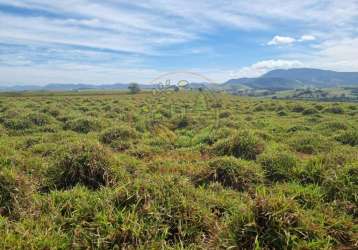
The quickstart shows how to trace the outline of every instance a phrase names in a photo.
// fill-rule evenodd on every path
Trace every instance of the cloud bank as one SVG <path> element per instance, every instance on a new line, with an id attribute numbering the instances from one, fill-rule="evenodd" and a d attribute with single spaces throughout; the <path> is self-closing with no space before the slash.
<path id="1" fill-rule="evenodd" d="M 147 81 L 151 79 L 152 75 L 174 70 L 188 70 L 197 69 L 204 72 L 212 72 L 218 82 L 226 80 L 229 72 L 240 72 L 244 76 L 256 75 L 261 64 L 269 62 L 280 67 L 289 67 L 294 62 L 293 68 L 300 61 L 303 65 L 340 70 L 358 70 L 357 56 L 358 22 L 358 2 L 354 0 L 341 1 L 335 0 L 304 0 L 298 1 L 258 0 L 254 3 L 242 0 L 235 1 L 227 0 L 180 1 L 172 0 L 140 0 L 136 1 L 120 0 L 67 0 L 57 1 L 35 0 L 0 0 L 0 84 L 36 83 L 41 84 L 52 82 L 84 82 L 93 83 L 104 82 Z"/>

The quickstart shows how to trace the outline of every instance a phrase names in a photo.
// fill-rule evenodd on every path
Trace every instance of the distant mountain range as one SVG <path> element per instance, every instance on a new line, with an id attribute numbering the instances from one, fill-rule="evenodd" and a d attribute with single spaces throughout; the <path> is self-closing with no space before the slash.
<path id="1" fill-rule="evenodd" d="M 358 86 L 358 72 L 340 72 L 325 70 L 306 68 L 299 68 L 295 69 L 290 69 L 284 70 L 280 69 L 271 71 L 257 78 L 247 78 L 231 79 L 223 84 L 224 88 L 228 89 L 233 88 L 240 88 L 244 87 L 254 89 L 283 90 L 293 89 L 297 88 L 308 87 L 324 88 L 346 86 Z"/>
<path id="2" fill-rule="evenodd" d="M 325 70 L 306 68 L 298 68 L 284 70 L 280 69 L 271 71 L 257 78 L 246 78 L 232 79 L 222 84 L 196 83 L 190 83 L 186 88 L 197 89 L 203 87 L 212 89 L 221 90 L 233 91 L 241 89 L 270 90 L 278 91 L 307 87 L 324 88 L 350 86 L 358 86 L 358 72 L 340 72 Z M 32 85 L 19 85 L 4 87 L 0 86 L 0 91 L 67 91 L 94 90 L 124 90 L 128 89 L 129 84 L 123 83 L 117 83 L 115 84 L 101 84 L 97 85 L 87 84 L 49 84 L 44 86 Z M 140 89 L 153 89 L 157 87 L 157 85 L 151 84 L 140 84 Z"/>

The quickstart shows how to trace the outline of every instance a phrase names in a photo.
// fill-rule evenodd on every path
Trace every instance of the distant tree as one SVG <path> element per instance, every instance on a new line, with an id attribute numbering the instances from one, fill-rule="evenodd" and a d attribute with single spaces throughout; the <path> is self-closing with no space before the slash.
<path id="1" fill-rule="evenodd" d="M 139 86 L 139 84 L 135 83 L 130 83 L 128 87 L 129 90 L 131 94 L 135 94 L 140 92 L 141 90 Z"/>

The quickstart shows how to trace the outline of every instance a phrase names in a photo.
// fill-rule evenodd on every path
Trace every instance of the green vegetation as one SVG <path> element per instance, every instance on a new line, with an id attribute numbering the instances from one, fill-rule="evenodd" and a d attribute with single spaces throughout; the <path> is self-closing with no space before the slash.
<path id="1" fill-rule="evenodd" d="M 358 109 L 355 103 L 338 103 L 295 100 L 249 98 L 218 93 L 213 101 L 202 91 L 173 91 L 160 95 L 143 91 L 135 94 L 116 93 L 112 94 L 91 91 L 82 93 L 25 94 L 0 96 L 0 249 L 356 249 L 358 245 Z"/>

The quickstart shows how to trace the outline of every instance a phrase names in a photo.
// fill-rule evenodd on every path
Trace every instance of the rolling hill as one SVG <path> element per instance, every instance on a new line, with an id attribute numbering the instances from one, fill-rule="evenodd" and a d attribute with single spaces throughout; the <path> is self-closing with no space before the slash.
<path id="1" fill-rule="evenodd" d="M 255 89 L 283 90 L 287 90 L 302 87 L 307 87 L 326 88 L 331 87 L 354 86 L 358 86 L 358 72 L 340 72 L 325 70 L 306 68 L 299 68 L 295 69 L 290 69 L 284 70 L 280 69 L 271 71 L 257 78 L 247 78 L 231 79 L 223 84 L 224 87 L 239 88 L 243 85 L 250 88 Z"/>

